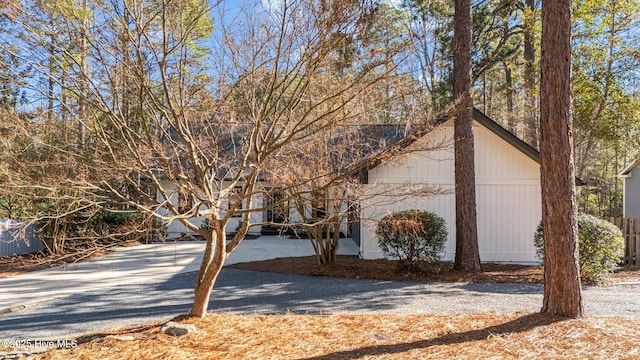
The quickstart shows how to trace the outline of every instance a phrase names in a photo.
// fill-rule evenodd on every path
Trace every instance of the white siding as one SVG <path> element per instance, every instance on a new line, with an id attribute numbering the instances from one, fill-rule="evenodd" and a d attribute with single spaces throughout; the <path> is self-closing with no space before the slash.
<path id="1" fill-rule="evenodd" d="M 629 171 L 628 175 L 624 178 L 623 197 L 624 201 L 623 216 L 627 218 L 640 218 L 640 165 L 637 165 Z"/>
<path id="2" fill-rule="evenodd" d="M 478 217 L 478 239 L 482 262 L 516 262 L 521 263 L 538 262 L 532 242 L 534 232 L 541 218 L 539 165 L 533 160 L 483 126 L 475 123 L 476 198 Z M 393 211 L 416 208 L 434 212 L 444 218 L 447 224 L 449 236 L 443 256 L 445 260 L 453 260 L 455 253 L 455 199 L 453 194 L 454 176 L 453 145 L 448 149 L 402 155 L 375 168 L 369 174 L 369 189 L 373 192 L 384 184 L 393 189 L 385 189 L 385 196 L 376 196 L 362 204 L 363 213 L 361 251 L 364 258 L 379 258 L 384 256 L 376 244 L 375 225 L 380 218 Z M 394 189 L 402 189 L 417 183 L 437 185 L 448 193 L 429 197 L 419 196 L 413 199 L 404 199 L 394 202 Z M 453 128 L 451 123 L 445 123 L 426 137 L 433 145 L 452 139 Z"/>
<path id="3" fill-rule="evenodd" d="M 167 223 L 167 238 L 170 239 L 181 237 L 182 235 L 191 232 L 180 221 L 175 220 Z M 177 206 L 178 200 L 178 187 L 173 181 L 161 181 L 161 188 L 170 195 L 171 203 Z M 229 233 L 234 232 L 241 218 L 231 218 L 224 230 Z M 250 214 L 251 223 L 258 223 L 262 221 L 262 213 L 260 212 Z M 195 225 L 199 227 L 202 224 L 206 217 L 202 216 L 189 220 Z M 253 207 L 262 207 L 262 198 L 256 195 L 253 199 Z M 249 233 L 255 234 L 259 234 L 260 230 L 260 227 L 253 227 L 249 229 Z M 164 208 L 161 208 L 157 211 L 162 215 L 166 215 L 170 212 Z M 162 202 L 163 200 L 161 194 L 157 193 L 157 201 Z M 226 207 L 226 204 L 221 205 Z"/>
<path id="4" fill-rule="evenodd" d="M 427 198 L 421 196 L 417 196 L 412 199 L 404 199 L 397 201 L 393 200 L 393 190 L 405 188 L 408 184 L 395 184 L 391 187 L 383 187 L 384 191 L 390 195 L 380 195 L 366 201 L 362 206 L 361 231 L 361 256 L 366 259 L 382 258 L 384 256 L 377 244 L 377 239 L 375 235 L 375 230 L 378 220 L 387 215 L 396 211 L 416 208 L 436 213 L 445 220 L 449 235 L 449 239 L 445 246 L 445 261 L 455 250 L 455 219 L 454 196 L 452 193 L 435 196 Z M 371 194 L 379 192 L 383 188 L 379 185 L 370 187 Z M 454 189 L 449 187 L 451 191 Z"/>
<path id="5" fill-rule="evenodd" d="M 369 173 L 369 179 L 370 183 L 390 183 L 394 184 L 411 183 L 444 184 L 452 184 L 454 180 L 454 173 L 453 162 L 454 154 L 452 146 L 452 128 L 445 124 L 433 130 L 422 143 L 416 146 L 437 147 L 442 149 L 435 151 L 413 151 L 409 148 L 408 153 L 397 156 L 383 164 L 373 169 Z"/>
<path id="6" fill-rule="evenodd" d="M 479 248 L 482 261 L 538 262 L 535 256 L 535 249 L 533 245 L 533 237 L 536 228 L 541 218 L 540 193 L 540 186 L 530 185 L 477 185 L 478 232 Z"/>
<path id="7" fill-rule="evenodd" d="M 185 234 L 190 233 L 183 223 L 177 220 L 167 223 L 167 239 L 178 238 Z M 178 202 L 178 187 L 173 181 L 161 181 L 161 188 L 168 193 L 171 199 L 171 203 L 177 206 Z M 289 210 L 291 224 L 302 223 L 302 218 L 291 202 Z M 254 212 L 250 214 L 250 222 L 254 224 L 262 222 L 266 220 L 263 212 Z M 225 229 L 227 233 L 235 232 L 241 217 L 230 219 Z M 263 208 L 263 199 L 262 195 L 254 195 L 252 202 L 252 208 Z M 205 219 L 204 216 L 191 219 L 190 222 L 199 227 Z M 249 234 L 259 235 L 261 230 L 261 226 L 254 226 L 249 229 Z M 346 234 L 346 220 L 343 219 L 339 230 Z M 159 208 L 159 214 L 168 215 L 168 210 L 164 208 Z M 157 195 L 157 202 L 163 202 L 162 196 L 159 192 Z M 346 204 L 344 202 L 342 211 L 346 212 Z M 224 208 L 228 205 L 223 201 L 222 206 Z M 271 187 L 266 185 L 262 184 L 265 187 Z"/>
<path id="8" fill-rule="evenodd" d="M 483 126 L 478 125 L 474 126 L 475 142 L 475 152 L 476 178 L 479 183 L 490 183 L 509 184 L 518 183 L 539 184 L 539 165 L 533 160 L 524 154 Z"/>

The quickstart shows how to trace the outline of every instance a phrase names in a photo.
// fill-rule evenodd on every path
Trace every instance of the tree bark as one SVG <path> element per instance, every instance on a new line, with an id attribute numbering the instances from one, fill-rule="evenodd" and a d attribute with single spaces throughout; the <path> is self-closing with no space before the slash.
<path id="1" fill-rule="evenodd" d="M 542 313 L 576 318 L 583 315 L 578 257 L 578 238 L 576 212 L 575 170 L 573 155 L 573 140 L 571 110 L 571 0 L 543 1 L 542 12 L 541 93 L 541 152 L 542 219 L 544 238 L 544 295 Z"/>
<path id="2" fill-rule="evenodd" d="M 78 148 L 80 152 L 84 152 L 86 143 L 86 133 L 85 124 L 87 121 L 87 110 L 86 101 L 88 97 L 87 84 L 87 78 L 89 75 L 87 63 L 88 51 L 87 29 L 88 25 L 87 15 L 83 13 L 80 41 L 80 63 L 79 90 L 80 94 L 78 101 L 78 120 L 77 124 Z M 83 0 L 82 5 L 82 11 L 87 13 L 87 0 Z"/>
<path id="3" fill-rule="evenodd" d="M 503 63 L 504 68 L 505 72 L 505 80 L 506 90 L 507 100 L 506 98 L 507 106 L 507 120 L 508 130 L 514 134 L 516 134 L 517 127 L 516 126 L 516 120 L 514 116 L 514 101 L 515 93 L 512 75 L 512 72 L 507 63 Z"/>
<path id="4" fill-rule="evenodd" d="M 524 75 L 525 95 L 524 112 L 525 134 L 525 141 L 534 148 L 538 148 L 539 143 L 538 128 L 536 112 L 535 79 L 535 56 L 534 33 L 535 18 L 533 16 L 535 13 L 535 0 L 525 0 L 525 11 L 532 11 L 532 18 L 525 17 L 524 30 Z"/>
<path id="5" fill-rule="evenodd" d="M 454 27 L 454 65 L 453 86 L 456 109 L 456 115 L 454 124 L 455 158 L 455 187 L 456 209 L 456 249 L 454 269 L 459 271 L 472 272 L 481 272 L 477 233 L 475 186 L 474 143 L 472 122 L 473 118 L 473 110 L 471 92 L 471 4 L 470 0 L 455 0 Z"/>
<path id="6" fill-rule="evenodd" d="M 227 256 L 226 248 L 226 239 L 224 229 L 216 228 L 212 232 L 207 238 L 207 242 L 205 252 L 195 284 L 194 289 L 194 300 L 192 308 L 189 313 L 190 316 L 204 318 L 206 314 L 211 293 L 217 278 L 223 266 Z"/>

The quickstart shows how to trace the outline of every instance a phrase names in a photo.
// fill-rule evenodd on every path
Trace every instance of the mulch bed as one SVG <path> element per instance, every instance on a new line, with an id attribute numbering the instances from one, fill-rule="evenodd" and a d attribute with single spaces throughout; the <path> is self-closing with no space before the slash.
<path id="1" fill-rule="evenodd" d="M 335 264 L 319 265 L 315 256 L 282 258 L 248 263 L 240 263 L 231 265 L 227 267 L 247 270 L 320 276 L 331 276 L 355 279 L 369 279 L 389 281 L 444 282 L 474 282 L 497 283 L 543 283 L 543 266 L 531 266 L 512 264 L 503 264 L 487 263 L 483 264 L 483 272 L 476 274 L 463 273 L 452 270 L 453 264 L 449 262 L 440 262 L 440 273 L 430 274 L 398 272 L 397 261 L 381 259 L 375 260 L 368 260 L 360 259 L 356 256 L 338 255 Z M 610 276 L 610 283 L 640 281 L 640 266 L 633 267 L 629 266 L 620 269 Z"/>
<path id="2" fill-rule="evenodd" d="M 32 271 L 41 270 L 61 266 L 79 261 L 84 259 L 100 257 L 108 252 L 105 250 L 98 250 L 90 254 L 72 254 L 50 255 L 45 255 L 42 253 L 19 255 L 21 256 L 3 257 L 0 258 L 0 278 L 5 278 Z"/>
<path id="3" fill-rule="evenodd" d="M 491 263 L 483 264 L 483 272 L 478 274 L 463 273 L 452 270 L 453 264 L 448 262 L 442 262 L 440 272 L 433 274 L 398 272 L 397 261 L 380 259 L 376 260 L 366 260 L 360 259 L 356 256 L 338 255 L 334 264 L 318 265 L 316 256 L 282 258 L 248 263 L 241 263 L 227 266 L 233 268 L 257 271 L 267 271 L 281 273 L 292 273 L 304 275 L 327 276 L 332 276 L 356 279 L 369 279 L 391 281 L 447 282 L 487 282 L 504 283 L 508 282 L 525 283 L 542 283 L 542 267 L 510 264 L 495 264 Z"/>

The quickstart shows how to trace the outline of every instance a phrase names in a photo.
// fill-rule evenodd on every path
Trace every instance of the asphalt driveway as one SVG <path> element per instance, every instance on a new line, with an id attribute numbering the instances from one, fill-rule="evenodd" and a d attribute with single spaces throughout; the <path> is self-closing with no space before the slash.
<path id="1" fill-rule="evenodd" d="M 214 312 L 249 314 L 283 314 L 289 312 L 301 314 L 370 313 L 431 313 L 493 311 L 506 313 L 538 311 L 542 303 L 542 287 L 538 285 L 508 284 L 429 284 L 343 279 L 266 273 L 224 268 L 212 293 L 209 309 Z M 170 318 L 189 311 L 193 297 L 192 288 L 196 273 L 192 270 L 199 264 L 198 257 L 192 254 L 191 260 L 174 247 L 167 245 L 152 249 L 158 259 L 174 257 L 173 266 L 179 268 L 164 272 L 159 260 L 152 275 L 142 276 L 137 272 L 134 259 L 126 260 L 133 275 L 120 281 L 109 275 L 103 283 L 92 283 L 83 278 L 79 283 L 86 286 L 49 296 L 41 293 L 35 297 L 31 293 L 38 293 L 37 284 L 30 284 L 27 276 L 22 276 L 22 284 L 14 279 L 7 283 L 0 281 L 0 300 L 6 299 L 6 290 L 29 301 L 0 316 L 0 339 L 71 339 L 83 333 L 99 331 L 116 327 L 137 325 Z M 593 315 L 611 315 L 640 316 L 640 286 L 616 287 L 605 288 L 587 287 L 583 293 L 586 313 Z M 262 246 L 271 245 L 271 249 L 262 251 L 262 257 L 266 256 L 265 251 L 301 256 L 312 247 L 306 242 L 297 244 L 281 239 L 267 239 L 242 243 L 233 262 L 247 259 L 242 252 L 254 252 Z M 83 268 L 76 276 L 94 279 L 96 269 Z M 125 249 L 124 253 L 108 255 L 121 259 L 131 254 Z M 354 251 L 350 243 L 343 247 L 342 252 Z M 141 260 L 140 266 L 148 264 Z M 33 277 L 42 280 L 36 273 Z"/>

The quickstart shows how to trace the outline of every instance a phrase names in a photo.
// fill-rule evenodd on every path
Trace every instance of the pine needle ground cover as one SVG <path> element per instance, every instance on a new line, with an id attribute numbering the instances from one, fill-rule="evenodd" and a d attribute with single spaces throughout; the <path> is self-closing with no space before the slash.
<path id="1" fill-rule="evenodd" d="M 253 316 L 210 314 L 204 319 L 187 319 L 180 322 L 195 325 L 199 330 L 181 337 L 172 337 L 160 331 L 158 324 L 141 329 L 113 331 L 110 335 L 64 350 L 51 350 L 35 358 L 42 359 L 307 359 L 635 359 L 640 358 L 640 344 L 637 340 L 640 333 L 640 319 L 616 317 L 588 317 L 577 321 L 525 313 L 510 314 L 476 313 L 471 314 L 411 315 L 350 315 L 328 316 L 287 315 Z"/>
<path id="2" fill-rule="evenodd" d="M 51 350 L 34 358 L 47 359 L 364 359 L 640 359 L 640 318 L 608 317 L 591 316 L 581 320 L 568 320 L 532 314 L 465 313 L 460 314 L 408 315 L 351 315 L 319 316 L 293 315 L 247 316 L 224 314 L 210 314 L 204 319 L 187 319 L 180 322 L 195 325 L 199 330 L 183 337 L 172 337 L 160 332 L 161 321 L 136 328 L 118 329 L 103 333 L 96 339 L 67 350 Z M 317 265 L 315 257 L 277 259 L 231 266 L 251 270 L 386 280 L 414 281 L 542 283 L 542 267 L 532 266 L 485 264 L 484 273 L 472 276 L 450 271 L 445 263 L 440 274 L 422 275 L 398 273 L 396 263 L 388 260 L 362 260 L 355 257 L 339 256 L 334 265 L 321 267 Z M 624 267 L 612 275 L 612 282 L 636 282 L 640 280 L 640 267 Z M 32 270 L 33 265 L 41 265 L 41 259 L 24 259 L 18 263 L 20 272 Z"/>

